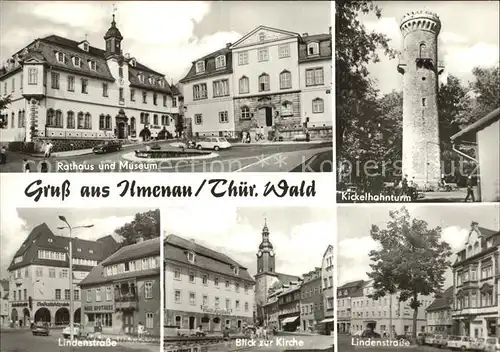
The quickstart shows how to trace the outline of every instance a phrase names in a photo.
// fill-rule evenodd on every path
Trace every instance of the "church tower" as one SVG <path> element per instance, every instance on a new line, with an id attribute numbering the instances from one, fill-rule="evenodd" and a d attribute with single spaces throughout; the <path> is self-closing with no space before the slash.
<path id="1" fill-rule="evenodd" d="M 111 24 L 111 26 L 106 33 L 104 37 L 105 42 L 106 54 L 106 58 L 109 58 L 110 56 L 121 55 L 121 42 L 123 38 L 119 30 L 116 26 L 115 16 L 113 13 L 113 18 Z"/>
<path id="2" fill-rule="evenodd" d="M 275 272 L 275 254 L 269 238 L 270 234 L 269 230 L 267 226 L 267 222 L 266 220 L 262 232 L 262 239 L 257 254 L 257 273 L 255 276 L 256 283 L 255 288 L 255 301 L 257 305 L 261 305 L 267 301 L 269 288 L 278 280 L 277 274 Z"/>
<path id="3" fill-rule="evenodd" d="M 403 139 L 402 162 L 403 176 L 407 175 L 409 181 L 413 179 L 420 188 L 425 185 L 438 186 L 441 174 L 440 160 L 441 161 L 437 99 L 438 93 L 438 76 L 444 69 L 438 65 L 438 37 L 441 27 L 440 19 L 436 14 L 422 11 L 408 13 L 403 18 L 400 25 L 403 41 L 403 48 L 401 60 L 397 68 L 403 76 Z"/>

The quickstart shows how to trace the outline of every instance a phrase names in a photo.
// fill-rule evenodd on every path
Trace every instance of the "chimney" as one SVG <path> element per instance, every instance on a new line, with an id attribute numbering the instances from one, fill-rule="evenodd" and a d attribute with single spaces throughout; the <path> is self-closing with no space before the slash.
<path id="1" fill-rule="evenodd" d="M 226 48 L 229 48 L 232 44 L 233 43 L 226 43 Z"/>
<path id="2" fill-rule="evenodd" d="M 302 33 L 303 38 L 304 37 L 307 37 L 308 35 L 308 33 Z"/>
<path id="3" fill-rule="evenodd" d="M 478 223 L 476 222 L 472 222 L 471 225 L 471 230 L 474 231 L 478 231 Z"/>

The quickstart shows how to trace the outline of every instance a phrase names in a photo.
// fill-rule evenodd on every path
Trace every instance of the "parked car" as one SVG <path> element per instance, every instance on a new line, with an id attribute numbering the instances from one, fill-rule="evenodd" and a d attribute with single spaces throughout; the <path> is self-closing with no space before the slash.
<path id="1" fill-rule="evenodd" d="M 361 337 L 363 333 L 364 332 L 360 330 L 355 332 L 351 335 L 354 337 Z"/>
<path id="2" fill-rule="evenodd" d="M 372 330 L 366 330 L 362 332 L 361 337 L 366 338 L 379 338 L 382 336 L 376 332 Z"/>
<path id="3" fill-rule="evenodd" d="M 478 338 L 471 341 L 471 345 L 470 349 L 474 351 L 484 351 L 485 349 L 486 338 Z"/>
<path id="4" fill-rule="evenodd" d="M 433 334 L 429 334 L 429 333 L 425 335 L 423 339 L 423 344 L 428 345 L 432 345 L 434 341 L 435 335 Z"/>
<path id="5" fill-rule="evenodd" d="M 112 152 L 121 150 L 122 146 L 121 142 L 118 140 L 110 140 L 93 148 L 93 153 L 98 154 L 100 154 Z"/>
<path id="6" fill-rule="evenodd" d="M 44 322 L 38 322 L 34 324 L 32 328 L 32 334 L 35 336 L 49 336 L 50 334 L 50 328 L 48 323 Z"/>
<path id="7" fill-rule="evenodd" d="M 73 334 L 72 334 L 74 338 L 78 338 L 80 335 L 80 324 L 76 323 L 74 323 L 73 326 Z M 70 338 L 71 332 L 71 328 L 72 327 L 68 326 L 63 329 L 62 334 L 64 338 Z"/>
<path id="8" fill-rule="evenodd" d="M 471 347 L 471 338 L 466 336 L 456 336 L 453 340 L 449 340 L 447 344 L 447 348 L 454 350 L 454 349 L 469 350 Z"/>
<path id="9" fill-rule="evenodd" d="M 432 345 L 439 348 L 442 348 L 447 346 L 448 336 L 444 335 L 436 335 L 434 338 Z"/>
<path id="10" fill-rule="evenodd" d="M 427 335 L 427 333 L 422 332 L 418 332 L 416 336 L 416 340 L 417 344 L 423 345 L 425 342 L 425 338 Z"/>
<path id="11" fill-rule="evenodd" d="M 489 352 L 499 352 L 500 350 L 500 338 L 496 337 L 488 337 L 485 342 L 485 347 L 484 351 Z"/>
<path id="12" fill-rule="evenodd" d="M 208 137 L 206 138 L 201 140 L 197 142 L 197 149 L 201 150 L 202 149 L 212 149 L 216 151 L 220 150 L 221 149 L 227 149 L 231 148 L 231 144 L 228 142 L 226 138 L 222 137 Z"/>

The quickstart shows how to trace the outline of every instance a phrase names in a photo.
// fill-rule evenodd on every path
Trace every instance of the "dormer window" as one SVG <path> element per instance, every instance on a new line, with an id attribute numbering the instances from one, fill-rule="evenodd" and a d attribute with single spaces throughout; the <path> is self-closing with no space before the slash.
<path id="1" fill-rule="evenodd" d="M 223 55 L 221 55 L 216 58 L 216 69 L 226 68 L 226 57 Z"/>
<path id="2" fill-rule="evenodd" d="M 233 266 L 233 272 L 237 277 L 239 274 L 239 267 L 235 266 Z"/>
<path id="3" fill-rule="evenodd" d="M 88 43 L 84 43 L 83 46 L 83 50 L 87 52 L 89 51 L 89 47 Z"/>
<path id="4" fill-rule="evenodd" d="M 187 258 L 190 263 L 194 263 L 195 259 L 195 253 L 190 251 L 190 252 L 187 253 Z"/>
<path id="5" fill-rule="evenodd" d="M 162 88 L 165 87 L 165 81 L 163 80 L 159 80 L 158 83 Z"/>
<path id="6" fill-rule="evenodd" d="M 136 60 L 135 59 L 131 59 L 130 61 L 130 65 L 133 67 L 137 66 L 136 65 Z"/>
<path id="7" fill-rule="evenodd" d="M 315 55 L 319 55 L 319 44 L 317 43 L 309 43 L 307 46 L 307 52 L 309 56 Z"/>
<path id="8" fill-rule="evenodd" d="M 155 84 L 155 78 L 151 77 L 149 79 L 149 83 L 153 85 Z"/>
<path id="9" fill-rule="evenodd" d="M 89 253 L 92 254 L 95 252 L 91 249 L 89 249 Z"/>
<path id="10" fill-rule="evenodd" d="M 204 61 L 200 61 L 196 63 L 196 73 L 201 73 L 205 72 L 205 63 Z"/>
<path id="11" fill-rule="evenodd" d="M 57 61 L 63 63 L 64 63 L 65 59 L 65 57 L 64 53 L 60 52 L 57 52 L 56 55 Z"/>
<path id="12" fill-rule="evenodd" d="M 77 252 L 81 252 L 81 248 L 77 248 Z"/>
<path id="13" fill-rule="evenodd" d="M 74 66 L 79 67 L 81 67 L 81 59 L 78 57 L 73 57 L 73 62 Z"/>
<path id="14" fill-rule="evenodd" d="M 90 62 L 89 60 L 89 68 L 92 70 L 96 70 L 96 62 L 91 60 Z"/>
<path id="15" fill-rule="evenodd" d="M 51 243 L 53 243 L 53 239 L 52 238 L 48 238 L 48 242 Z"/>
<path id="16" fill-rule="evenodd" d="M 259 41 L 261 42 L 265 41 L 265 33 L 261 32 L 259 35 Z"/>
<path id="17" fill-rule="evenodd" d="M 144 76 L 142 73 L 138 75 L 139 81 L 142 83 L 144 83 Z"/>

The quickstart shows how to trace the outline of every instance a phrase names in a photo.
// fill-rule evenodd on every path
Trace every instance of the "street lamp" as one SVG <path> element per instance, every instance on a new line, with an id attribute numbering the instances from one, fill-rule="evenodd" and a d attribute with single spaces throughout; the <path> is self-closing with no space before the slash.
<path id="1" fill-rule="evenodd" d="M 94 226 L 93 224 L 89 225 L 84 225 L 72 227 L 68 222 L 64 216 L 58 215 L 59 219 L 64 222 L 67 226 L 58 227 L 59 230 L 65 229 L 69 229 L 69 247 L 68 251 L 69 263 L 69 275 L 70 297 L 70 341 L 72 342 L 74 339 L 74 318 L 73 314 L 74 296 L 73 284 L 72 261 L 72 230 L 82 228 L 90 228 Z"/>

